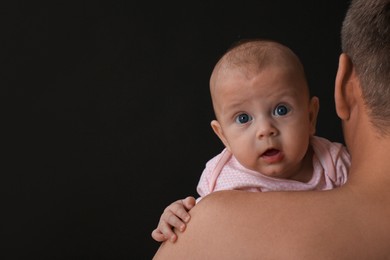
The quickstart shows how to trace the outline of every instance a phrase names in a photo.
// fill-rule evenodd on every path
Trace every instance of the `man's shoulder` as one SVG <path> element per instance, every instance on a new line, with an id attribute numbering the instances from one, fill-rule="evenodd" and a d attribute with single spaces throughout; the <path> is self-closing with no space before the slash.
<path id="1" fill-rule="evenodd" d="M 278 192 L 255 193 L 239 191 L 221 191 L 213 193 L 207 196 L 190 211 L 191 219 L 185 231 L 178 234 L 178 240 L 175 244 L 167 243 L 161 247 L 155 259 L 295 259 L 367 259 L 390 258 L 390 250 L 387 245 L 390 240 L 390 208 L 384 209 L 388 204 L 368 199 L 364 195 L 342 187 L 330 191 Z"/>
<path id="2" fill-rule="evenodd" d="M 366 227 L 360 225 L 364 218 L 355 216 L 363 212 L 348 202 L 348 197 L 343 197 L 342 192 L 335 191 L 313 192 L 284 192 L 252 193 L 237 191 L 222 191 L 211 194 L 194 208 L 191 222 L 192 228 L 208 231 L 207 235 L 203 237 L 205 245 L 212 243 L 214 248 L 209 253 L 216 257 L 222 257 L 217 249 L 224 250 L 228 249 L 230 253 L 245 260 L 245 255 L 250 259 L 260 259 L 256 257 L 283 259 L 364 259 L 364 253 L 369 257 L 367 249 L 363 250 L 364 246 L 369 246 L 364 233 L 368 234 Z M 351 245 L 346 248 L 342 246 L 350 239 Z"/>

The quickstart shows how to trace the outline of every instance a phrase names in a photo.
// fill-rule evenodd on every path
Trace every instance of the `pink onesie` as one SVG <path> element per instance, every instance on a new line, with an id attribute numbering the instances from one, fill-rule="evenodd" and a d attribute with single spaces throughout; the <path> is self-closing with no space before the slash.
<path id="1" fill-rule="evenodd" d="M 201 196 L 198 200 L 212 192 L 220 190 L 231 190 L 260 191 L 264 192 L 269 191 L 328 190 L 343 185 L 347 179 L 347 173 L 350 166 L 350 157 L 346 149 L 342 144 L 330 141 L 321 137 L 315 136 L 311 138 L 310 143 L 314 151 L 313 158 L 313 167 L 314 171 L 311 180 L 306 183 L 293 180 L 269 177 L 255 171 L 244 168 L 230 152 L 225 149 L 219 154 L 207 162 L 197 187 L 197 193 Z"/>

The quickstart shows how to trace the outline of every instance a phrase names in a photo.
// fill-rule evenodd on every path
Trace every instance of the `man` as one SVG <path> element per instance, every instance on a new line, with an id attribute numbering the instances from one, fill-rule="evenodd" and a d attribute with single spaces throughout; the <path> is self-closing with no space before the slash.
<path id="1" fill-rule="evenodd" d="M 163 259 L 390 259 L 390 82 L 390 0 L 352 0 L 342 27 L 342 50 L 335 85 L 336 112 L 342 121 L 345 140 L 352 158 L 348 181 L 343 187 L 329 191 L 252 193 L 237 191 L 228 191 L 216 192 L 205 198 L 190 211 L 191 219 L 185 232 L 180 233 L 176 243 L 165 242 L 154 256 L 154 260 Z"/>

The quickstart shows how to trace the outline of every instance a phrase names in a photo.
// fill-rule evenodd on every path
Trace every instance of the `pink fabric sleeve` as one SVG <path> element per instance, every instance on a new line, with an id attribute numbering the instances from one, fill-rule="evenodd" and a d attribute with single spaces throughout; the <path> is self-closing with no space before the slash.
<path id="1" fill-rule="evenodd" d="M 221 153 L 214 157 L 206 163 L 206 166 L 201 176 L 197 187 L 197 191 L 200 196 L 203 197 L 209 194 L 214 191 L 215 185 L 220 172 L 226 163 L 231 157 L 232 156 L 230 152 L 225 148 Z"/>
<path id="2" fill-rule="evenodd" d="M 319 137 L 313 137 L 311 141 L 316 154 L 322 165 L 326 169 L 325 173 L 332 181 L 334 186 L 338 187 L 343 185 L 347 181 L 348 173 L 349 168 L 351 163 L 350 156 L 345 146 L 340 143 L 335 142 L 331 142 L 325 138 Z"/>

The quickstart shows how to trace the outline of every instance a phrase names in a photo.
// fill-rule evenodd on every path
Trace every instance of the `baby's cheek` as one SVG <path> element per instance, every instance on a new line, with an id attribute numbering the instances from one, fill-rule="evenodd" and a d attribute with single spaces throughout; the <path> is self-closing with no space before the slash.
<path id="1" fill-rule="evenodd" d="M 254 159 L 256 156 L 256 151 L 253 150 L 251 145 L 243 145 L 238 148 L 237 147 L 237 152 L 232 154 L 235 154 L 237 159 L 243 164 L 245 164 L 248 166 L 253 164 Z"/>
<path id="2" fill-rule="evenodd" d="M 289 146 L 291 147 L 290 156 L 295 157 L 297 161 L 298 160 L 302 160 L 305 155 L 308 149 L 309 143 L 309 138 L 296 138 L 292 144 Z"/>

